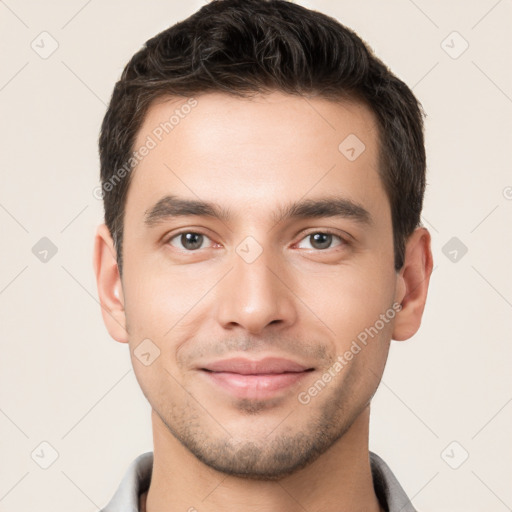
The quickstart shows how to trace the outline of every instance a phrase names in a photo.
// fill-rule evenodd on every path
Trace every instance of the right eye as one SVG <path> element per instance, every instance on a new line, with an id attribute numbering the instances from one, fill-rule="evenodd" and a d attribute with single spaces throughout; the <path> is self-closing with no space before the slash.
<path id="1" fill-rule="evenodd" d="M 177 248 L 188 252 L 195 251 L 202 248 L 204 240 L 211 240 L 204 234 L 191 231 L 184 231 L 179 233 L 175 234 L 167 240 L 167 243 Z"/>

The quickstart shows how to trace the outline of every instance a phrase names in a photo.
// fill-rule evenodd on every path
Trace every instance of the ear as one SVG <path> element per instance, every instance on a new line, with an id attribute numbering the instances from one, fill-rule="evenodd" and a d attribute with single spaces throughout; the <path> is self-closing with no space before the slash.
<path id="1" fill-rule="evenodd" d="M 429 282 L 433 266 L 433 259 L 431 251 L 431 236 L 426 228 L 420 227 L 411 234 L 406 243 L 404 264 L 397 276 L 397 295 L 395 299 L 403 307 L 396 316 L 392 338 L 401 341 L 412 337 L 419 329 L 426 301 Z"/>
<path id="2" fill-rule="evenodd" d="M 128 334 L 126 328 L 126 319 L 124 305 L 124 299 L 121 280 L 117 263 L 117 257 L 112 237 L 108 228 L 104 223 L 98 226 L 95 237 L 93 260 L 93 265 L 97 283 L 99 299 L 102 310 L 103 320 L 111 337 L 122 343 L 128 343 Z"/>

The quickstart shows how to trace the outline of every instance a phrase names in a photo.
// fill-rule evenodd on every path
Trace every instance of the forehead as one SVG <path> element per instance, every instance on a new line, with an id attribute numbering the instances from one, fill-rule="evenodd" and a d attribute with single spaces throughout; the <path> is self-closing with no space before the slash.
<path id="1" fill-rule="evenodd" d="M 271 211 L 274 205 L 287 200 L 338 192 L 352 200 L 374 207 L 386 199 L 378 172 L 378 129 L 372 112 L 361 103 L 294 96 L 278 92 L 247 98 L 240 98 L 220 93 L 203 94 L 193 98 L 160 98 L 149 107 L 132 149 L 144 154 L 134 170 L 127 198 L 126 212 L 133 207 L 145 211 L 167 193 L 193 198 L 199 198 L 220 204 L 240 213 Z"/>

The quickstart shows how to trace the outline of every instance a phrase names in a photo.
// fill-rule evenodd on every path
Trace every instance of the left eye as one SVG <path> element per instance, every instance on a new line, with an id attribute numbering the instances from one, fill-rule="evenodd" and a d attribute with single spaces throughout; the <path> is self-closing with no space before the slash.
<path id="1" fill-rule="evenodd" d="M 180 249 L 184 249 L 188 251 L 193 251 L 202 248 L 203 242 L 206 240 L 210 240 L 207 236 L 200 233 L 192 232 L 184 232 L 176 235 L 169 239 L 168 243 L 174 247 L 176 247 Z M 181 246 L 177 245 L 176 240 Z"/>
<path id="2" fill-rule="evenodd" d="M 309 247 L 298 247 L 300 248 L 324 250 L 330 248 L 334 237 L 335 238 L 341 241 L 338 245 L 342 245 L 345 241 L 339 236 L 331 233 L 321 232 L 314 232 L 316 233 L 311 233 L 304 238 L 301 242 L 305 240 L 311 240 Z"/>

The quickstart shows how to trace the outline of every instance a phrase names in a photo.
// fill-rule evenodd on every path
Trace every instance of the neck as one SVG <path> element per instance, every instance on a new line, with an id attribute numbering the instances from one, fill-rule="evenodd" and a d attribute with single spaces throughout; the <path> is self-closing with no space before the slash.
<path id="1" fill-rule="evenodd" d="M 143 512 L 153 512 L 164 510 L 180 510 L 193 512 L 270 511 L 295 512 L 299 510 L 330 512 L 341 512 L 356 511 L 377 512 L 381 510 L 374 490 L 369 460 L 368 443 L 369 408 L 366 408 L 342 437 L 330 449 L 309 465 L 293 474 L 276 481 L 253 480 L 226 475 L 210 468 L 201 462 L 177 441 L 156 414 L 152 413 L 154 448 L 153 470 L 150 488 L 141 501 Z"/>

